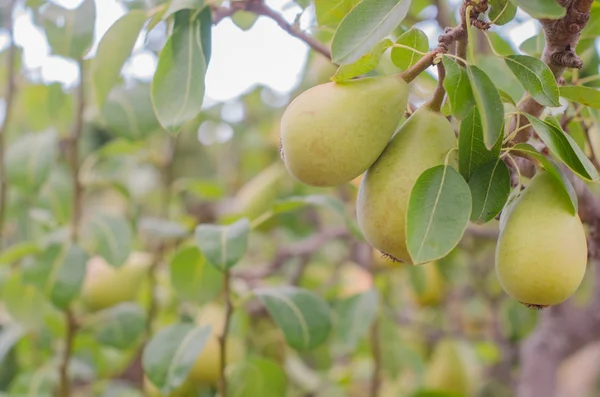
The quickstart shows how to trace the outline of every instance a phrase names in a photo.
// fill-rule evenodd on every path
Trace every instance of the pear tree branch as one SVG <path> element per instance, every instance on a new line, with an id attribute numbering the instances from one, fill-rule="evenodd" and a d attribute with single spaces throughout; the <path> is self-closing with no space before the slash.
<path id="1" fill-rule="evenodd" d="M 4 231 L 4 226 L 6 215 L 8 195 L 8 187 L 7 176 L 5 166 L 5 155 L 6 137 L 10 124 L 13 112 L 12 110 L 16 91 L 16 56 L 17 48 L 14 39 L 13 12 L 16 0 L 11 0 L 6 15 L 6 20 L 5 22 L 9 37 L 9 44 L 7 62 L 7 66 L 5 103 L 5 117 L 0 129 L 0 250 L 2 246 Z"/>
<path id="2" fill-rule="evenodd" d="M 556 20 L 540 19 L 546 42 L 543 52 L 542 59 L 551 69 L 557 80 L 561 78 L 565 70 L 569 68 L 581 69 L 583 64 L 576 51 L 581 32 L 588 24 L 593 0 L 558 0 L 558 2 L 566 8 L 566 14 L 563 18 Z M 537 117 L 541 115 L 545 108 L 531 97 L 526 95 L 520 103 L 519 110 Z M 525 142 L 531 135 L 533 130 L 531 127 L 523 130 L 516 137 L 515 142 Z M 525 126 L 529 121 L 524 117 L 514 117 L 512 123 L 513 129 Z"/>
<path id="3" fill-rule="evenodd" d="M 288 23 L 282 15 L 276 12 L 261 1 L 253 0 L 232 2 L 229 7 L 221 7 L 219 6 L 213 7 L 213 24 L 217 24 L 225 18 L 230 17 L 238 11 L 242 10 L 252 12 L 260 16 L 264 16 L 276 22 L 279 27 L 292 36 L 297 38 L 304 42 L 314 50 L 331 60 L 331 52 L 327 46 L 300 30 L 298 26 Z"/>

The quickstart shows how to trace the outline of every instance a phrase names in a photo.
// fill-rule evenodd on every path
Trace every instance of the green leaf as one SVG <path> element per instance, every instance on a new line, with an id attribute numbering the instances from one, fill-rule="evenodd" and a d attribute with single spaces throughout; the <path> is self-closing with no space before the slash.
<path id="1" fill-rule="evenodd" d="M 490 8 L 489 13 L 489 19 L 496 25 L 503 25 L 513 20 L 516 15 L 517 7 L 509 0 L 490 0 L 489 3 Z"/>
<path id="2" fill-rule="evenodd" d="M 473 107 L 468 115 L 461 121 L 458 148 L 459 171 L 465 180 L 469 181 L 472 175 L 479 166 L 498 157 L 500 150 L 500 145 L 496 145 L 491 151 L 486 148 L 483 139 L 483 129 L 479 113 L 476 107 Z"/>
<path id="3" fill-rule="evenodd" d="M 195 231 L 196 244 L 203 253 L 210 264 L 222 271 L 226 271 L 235 265 L 245 254 L 247 247 L 248 236 L 250 231 L 250 224 L 247 218 L 243 218 L 230 225 L 222 225 L 202 224 L 197 227 Z"/>
<path id="4" fill-rule="evenodd" d="M 4 281 L 0 290 L 0 298 L 6 311 L 14 321 L 28 329 L 38 329 L 46 327 L 44 315 L 48 306 L 48 302 L 40 290 L 34 285 L 25 283 L 23 272 L 14 272 L 12 276 Z"/>
<path id="5" fill-rule="evenodd" d="M 358 343 L 368 332 L 377 315 L 379 302 L 379 297 L 376 289 L 372 289 L 360 294 L 354 295 L 341 301 L 336 305 L 335 310 L 337 320 L 336 323 L 336 333 L 343 344 L 346 351 L 351 352 L 355 349 Z"/>
<path id="6" fill-rule="evenodd" d="M 331 46 L 333 62 L 339 64 L 348 64 L 356 61 L 366 54 L 397 27 L 407 15 L 412 0 L 363 0 L 347 14 L 340 24 L 334 35 Z"/>
<path id="7" fill-rule="evenodd" d="M 305 351 L 313 349 L 325 342 L 332 329 L 330 308 L 324 300 L 310 291 L 291 286 L 257 289 L 255 293 L 259 299 L 265 306 L 278 327 L 282 330 L 287 344 L 299 351 Z"/>
<path id="8" fill-rule="evenodd" d="M 98 109 L 102 109 L 111 89 L 117 84 L 122 67 L 131 54 L 135 43 L 147 18 L 146 12 L 137 10 L 129 12 L 116 21 L 109 29 L 102 38 L 98 46 L 97 52 L 91 63 L 91 80 L 96 102 Z"/>
<path id="9" fill-rule="evenodd" d="M 210 62 L 212 50 L 212 27 L 213 25 L 211 8 L 207 6 L 200 12 L 199 17 L 201 25 L 201 36 L 202 48 L 207 67 Z"/>
<path id="10" fill-rule="evenodd" d="M 537 102 L 546 107 L 556 107 L 560 106 L 559 99 L 559 92 L 554 75 L 548 66 L 539 59 L 525 55 L 509 55 L 503 59 L 524 88 Z"/>
<path id="11" fill-rule="evenodd" d="M 0 265 L 17 263 L 17 262 L 26 257 L 34 255 L 40 253 L 41 251 L 40 247 L 36 243 L 24 241 L 15 244 L 6 248 L 0 252 Z"/>
<path id="12" fill-rule="evenodd" d="M 93 41 L 96 18 L 96 9 L 94 0 L 85 0 L 77 9 L 69 10 L 51 2 L 45 6 L 40 15 L 42 23 L 46 33 L 46 37 L 51 47 L 54 54 L 75 59 L 81 59 L 92 45 Z"/>
<path id="13" fill-rule="evenodd" d="M 370 53 L 362 57 L 357 61 L 351 64 L 341 65 L 331 79 L 333 82 L 340 82 L 347 81 L 355 77 L 369 72 L 377 67 L 382 55 L 389 47 L 393 45 L 392 40 L 387 39 L 376 45 Z"/>
<path id="14" fill-rule="evenodd" d="M 542 57 L 543 50 L 545 46 L 545 37 L 543 33 L 538 34 L 538 35 L 531 37 L 526 40 L 520 45 L 519 49 L 529 55 L 538 58 Z"/>
<path id="15" fill-rule="evenodd" d="M 427 35 L 421 30 L 414 27 L 401 35 L 396 42 L 396 44 L 404 45 L 423 53 L 427 52 L 429 48 L 429 43 Z M 414 51 L 404 48 L 394 47 L 391 53 L 391 57 L 393 64 L 402 70 L 406 70 L 415 64 L 424 56 Z"/>
<path id="16" fill-rule="evenodd" d="M 510 171 L 502 159 L 495 159 L 477 168 L 469 181 L 469 187 L 471 191 L 472 203 L 471 221 L 478 224 L 483 224 L 493 219 L 500 213 L 507 201 L 510 191 Z"/>
<path id="17" fill-rule="evenodd" d="M 590 14 L 590 18 L 587 24 L 583 30 L 582 30 L 580 39 L 594 39 L 600 35 L 600 5 L 596 1 L 592 6 Z"/>
<path id="18" fill-rule="evenodd" d="M 21 189 L 26 193 L 31 194 L 35 193 L 41 187 L 48 177 L 56 160 L 58 141 L 58 137 L 54 131 L 49 131 L 42 133 L 27 133 L 22 135 L 8 147 L 6 155 L 6 165 L 7 179 L 10 186 Z"/>
<path id="19" fill-rule="evenodd" d="M 74 298 L 78 297 L 84 280 L 88 257 L 84 250 L 77 245 L 51 244 L 40 257 L 28 266 L 24 268 L 24 273 L 25 281 L 36 285 L 45 295 L 49 297 L 53 304 L 60 309 L 66 309 Z"/>
<path id="20" fill-rule="evenodd" d="M 253 357 L 245 360 L 232 366 L 228 381 L 230 385 L 231 396 L 239 397 L 285 397 L 287 389 L 287 378 L 282 366 L 273 360 L 257 357 Z"/>
<path id="21" fill-rule="evenodd" d="M 439 259 L 445 256 L 457 245 L 466 229 L 472 209 L 471 195 L 468 185 L 458 172 L 450 166 L 439 165 L 431 168 L 422 173 L 413 186 L 408 204 L 406 229 L 408 250 L 415 264 L 425 263 Z"/>
<path id="22" fill-rule="evenodd" d="M 157 69 L 153 79 L 151 90 L 151 96 L 156 116 L 162 126 L 171 133 L 177 133 L 183 125 L 193 119 L 200 113 L 205 93 L 205 76 L 207 63 L 202 46 L 202 30 L 200 12 L 193 13 L 187 10 L 183 10 L 176 13 L 176 21 L 174 30 L 160 54 Z"/>
<path id="23" fill-rule="evenodd" d="M 177 222 L 159 218 L 147 217 L 142 217 L 138 223 L 138 230 L 143 234 L 161 240 L 174 240 L 188 236 L 188 228 Z"/>
<path id="24" fill-rule="evenodd" d="M 194 364 L 204 347 L 211 333 L 211 326 L 198 327 L 193 324 L 181 323 L 169 326 L 157 332 L 145 347 L 142 356 L 142 365 L 145 373 L 150 381 L 164 394 L 168 394 L 180 387 L 186 379 Z"/>
<path id="25" fill-rule="evenodd" d="M 146 314 L 143 308 L 136 304 L 131 302 L 124 302 L 100 312 L 96 313 L 100 320 L 95 323 L 94 332 L 99 343 L 122 350 L 127 349 L 135 344 L 144 333 L 146 324 Z"/>
<path id="26" fill-rule="evenodd" d="M 4 367 L 2 366 L 3 362 L 7 355 L 18 342 L 22 337 L 26 335 L 25 329 L 18 324 L 9 324 L 0 329 L 0 368 Z"/>
<path id="27" fill-rule="evenodd" d="M 571 209 L 571 214 L 574 215 L 578 213 L 578 198 L 573 186 L 559 166 L 553 161 L 537 151 L 532 145 L 521 143 L 514 146 L 511 151 L 521 152 L 531 159 L 538 162 L 544 169 L 560 181 L 562 186 L 564 187 L 564 197 L 567 201 Z"/>
<path id="28" fill-rule="evenodd" d="M 41 189 L 39 196 L 38 205 L 42 208 L 46 208 L 51 212 L 54 219 L 59 225 L 64 225 L 68 223 L 71 216 L 72 211 L 73 193 L 72 195 L 73 186 L 71 176 L 67 167 L 60 167 L 54 166 L 48 179 Z"/>
<path id="29" fill-rule="evenodd" d="M 507 103 L 511 104 L 516 107 L 516 103 L 512 97 L 506 92 L 502 90 L 499 89 L 498 91 L 500 95 L 500 97 L 503 103 Z"/>
<path id="30" fill-rule="evenodd" d="M 560 96 L 577 103 L 597 109 L 600 109 L 600 91 L 596 89 L 588 87 L 582 86 L 564 86 L 560 88 Z"/>
<path id="31" fill-rule="evenodd" d="M 87 242 L 89 246 L 89 251 L 96 253 L 101 256 L 112 266 L 118 268 L 124 264 L 131 252 L 133 235 L 130 224 L 126 219 L 111 214 L 98 212 L 94 214 L 85 225 L 85 234 Z"/>
<path id="32" fill-rule="evenodd" d="M 219 294 L 222 288 L 222 274 L 212 266 L 209 265 L 204 255 L 195 246 L 181 247 L 173 257 L 170 262 L 170 278 L 174 291 L 182 300 L 186 300 L 201 304 L 209 302 Z"/>
<path id="33" fill-rule="evenodd" d="M 597 181 L 599 178 L 598 172 L 587 156 L 583 152 L 572 138 L 561 129 L 550 123 L 542 121 L 535 117 L 528 114 L 525 115 L 541 139 L 549 148 L 565 165 L 582 178 L 591 181 Z"/>
<path id="34" fill-rule="evenodd" d="M 165 20 L 179 11 L 184 10 L 195 10 L 203 8 L 205 4 L 205 0 L 171 0 L 168 7 L 163 15 L 162 19 Z"/>
<path id="35" fill-rule="evenodd" d="M 482 70 L 475 66 L 468 66 L 467 69 L 475 101 L 480 113 L 484 135 L 484 141 L 486 148 L 491 149 L 503 135 L 504 108 L 498 92 L 492 81 Z"/>
<path id="36" fill-rule="evenodd" d="M 133 86 L 123 87 L 119 87 L 112 90 L 102 110 L 101 117 L 108 130 L 117 136 L 132 140 L 141 140 L 146 138 L 152 133 L 160 129 L 160 125 L 156 118 L 150 97 L 150 87 L 146 84 L 139 83 Z"/>
<path id="37" fill-rule="evenodd" d="M 559 19 L 565 16 L 565 8 L 559 5 L 556 0 L 510 0 L 526 12 L 536 19 Z"/>
<path id="38" fill-rule="evenodd" d="M 447 57 L 443 57 L 442 61 L 446 69 L 446 75 L 443 84 L 448 94 L 448 100 L 450 104 L 452 114 L 459 119 L 463 119 L 468 116 L 472 109 L 476 105 L 468 75 L 465 69 L 457 64 L 455 61 Z"/>
<path id="39" fill-rule="evenodd" d="M 336 27 L 342 20 L 352 9 L 361 0 L 314 0 L 315 11 L 317 22 L 319 26 L 325 26 Z"/>

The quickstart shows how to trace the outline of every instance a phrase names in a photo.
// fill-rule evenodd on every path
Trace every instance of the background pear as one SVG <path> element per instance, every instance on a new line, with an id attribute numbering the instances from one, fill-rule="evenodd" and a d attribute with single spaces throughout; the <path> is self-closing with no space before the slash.
<path id="1" fill-rule="evenodd" d="M 360 227 L 367 241 L 375 248 L 405 263 L 413 263 L 407 250 L 405 226 L 407 206 L 413 185 L 423 171 L 434 166 L 443 164 L 448 151 L 456 146 L 456 139 L 451 124 L 443 115 L 424 106 L 420 108 L 403 124 L 379 158 L 366 173 L 361 183 L 357 201 L 357 216 Z"/>
<path id="2" fill-rule="evenodd" d="M 88 262 L 84 283 L 81 296 L 84 303 L 89 310 L 99 310 L 110 307 L 122 302 L 131 301 L 135 300 L 139 293 L 143 282 L 147 274 L 152 259 L 150 254 L 143 252 L 132 252 L 126 262 L 120 268 L 116 268 L 107 263 L 102 257 L 98 256 L 92 257 Z"/>
<path id="3" fill-rule="evenodd" d="M 211 333 L 202 351 L 196 360 L 187 379 L 194 384 L 216 386 L 219 380 L 221 357 L 219 337 L 223 332 L 225 324 L 225 309 L 219 305 L 215 304 L 207 304 L 196 319 L 196 323 L 200 326 L 209 325 L 212 327 Z M 226 362 L 228 364 L 241 360 L 245 354 L 245 347 L 240 339 L 230 334 L 227 341 Z"/>
<path id="4" fill-rule="evenodd" d="M 361 174 L 374 163 L 386 146 L 404 115 L 408 97 L 408 84 L 398 76 L 378 76 L 339 83 L 330 82 L 313 87 L 301 94 L 288 106 L 281 120 L 281 135 L 282 153 L 287 169 L 293 176 L 304 184 L 321 187 L 336 186 L 349 182 Z"/>
<path id="5" fill-rule="evenodd" d="M 476 354 L 470 346 L 464 341 L 447 338 L 439 341 L 434 348 L 425 376 L 425 382 L 428 389 L 453 393 L 456 393 L 462 396 L 474 396 L 478 387 L 478 380 L 480 373 L 480 368 Z"/>
<path id="6" fill-rule="evenodd" d="M 510 296 L 527 305 L 544 307 L 561 303 L 571 296 L 581 284 L 585 273 L 587 261 L 587 243 L 583 226 L 577 214 L 571 214 L 559 181 L 549 173 L 539 170 L 523 192 L 502 215 L 500 226 L 500 234 L 496 249 L 496 270 L 498 278 L 503 288 Z"/>
<path id="7" fill-rule="evenodd" d="M 252 220 L 261 215 L 272 207 L 279 193 L 280 182 L 285 174 L 285 168 L 278 161 L 262 171 L 253 178 L 247 182 L 240 188 L 235 197 L 235 201 L 234 205 L 237 211 Z"/>
<path id="8" fill-rule="evenodd" d="M 443 276 L 438 267 L 437 262 L 430 262 L 418 266 L 411 270 L 422 272 L 421 278 L 423 277 L 424 284 L 422 289 L 417 289 L 413 284 L 413 287 L 411 295 L 414 301 L 421 307 L 434 306 L 440 304 L 445 294 L 445 285 Z"/>

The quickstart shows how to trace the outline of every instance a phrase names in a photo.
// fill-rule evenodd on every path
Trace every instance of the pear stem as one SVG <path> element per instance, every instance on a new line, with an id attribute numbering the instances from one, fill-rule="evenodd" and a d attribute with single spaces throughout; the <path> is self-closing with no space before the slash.
<path id="1" fill-rule="evenodd" d="M 436 112 L 440 112 L 443 102 L 445 97 L 446 91 L 443 85 L 446 73 L 444 65 L 440 62 L 437 66 L 438 70 L 438 83 L 435 91 L 432 98 L 425 106 L 427 106 L 432 110 Z"/>

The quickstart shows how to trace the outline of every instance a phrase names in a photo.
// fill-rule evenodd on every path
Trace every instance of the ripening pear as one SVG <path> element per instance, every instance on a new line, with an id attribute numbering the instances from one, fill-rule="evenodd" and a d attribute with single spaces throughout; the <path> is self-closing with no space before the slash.
<path id="1" fill-rule="evenodd" d="M 184 384 L 177 389 L 170 393 L 166 394 L 161 393 L 159 389 L 144 375 L 143 384 L 143 388 L 144 392 L 147 397 L 187 397 L 192 396 L 196 394 L 188 384 L 184 382 Z"/>
<path id="2" fill-rule="evenodd" d="M 212 327 L 211 333 L 202 351 L 196 360 L 188 376 L 188 380 L 194 384 L 217 386 L 220 376 L 221 355 L 219 337 L 223 332 L 225 324 L 225 309 L 219 305 L 215 304 L 207 304 L 203 308 L 196 320 L 197 325 L 201 326 L 208 325 Z M 226 360 L 226 364 L 230 364 L 241 360 L 245 354 L 245 346 L 239 338 L 230 334 L 227 339 Z"/>
<path id="3" fill-rule="evenodd" d="M 421 307 L 436 306 L 443 300 L 445 293 L 445 284 L 443 276 L 438 267 L 437 262 L 430 262 L 418 266 L 418 268 L 412 270 L 421 272 L 424 280 L 424 284 L 422 289 L 413 288 L 411 294 L 414 301 Z"/>
<path id="4" fill-rule="evenodd" d="M 285 169 L 279 161 L 266 168 L 242 186 L 236 195 L 234 205 L 237 211 L 252 220 L 261 215 L 271 208 L 276 199 L 279 192 L 279 183 L 285 174 Z"/>
<path id="5" fill-rule="evenodd" d="M 368 170 L 362 180 L 357 199 L 357 218 L 365 239 L 375 248 L 399 261 L 412 264 L 413 262 L 407 250 L 405 225 L 408 203 L 414 183 L 425 170 L 444 163 L 446 156 L 450 150 L 456 146 L 456 138 L 450 122 L 441 114 L 423 105 L 400 128 L 376 162 Z"/>
<path id="6" fill-rule="evenodd" d="M 480 367 L 476 354 L 469 344 L 463 341 L 455 339 L 446 338 L 440 340 L 435 346 L 429 363 L 426 370 L 425 381 L 428 390 L 442 391 L 452 393 L 456 393 L 462 396 L 474 396 L 479 385 Z"/>
<path id="7" fill-rule="evenodd" d="M 385 148 L 404 115 L 408 97 L 408 84 L 398 76 L 378 76 L 348 81 L 341 83 L 331 82 L 315 86 L 300 94 L 287 108 L 281 119 L 281 135 L 282 155 L 289 173 L 304 184 L 319 187 L 328 187 L 337 186 L 349 182 L 363 173 L 373 164 Z"/>
<path id="8" fill-rule="evenodd" d="M 539 170 L 522 193 L 503 213 L 500 223 L 500 234 L 496 248 L 496 272 L 503 289 L 513 298 L 530 307 L 544 307 L 562 303 L 576 291 L 583 280 L 587 263 L 587 242 L 583 226 L 578 215 L 570 212 L 559 181 L 548 172 Z"/>
<path id="9" fill-rule="evenodd" d="M 99 310 L 110 307 L 122 302 L 134 301 L 141 289 L 143 281 L 147 275 L 151 262 L 152 258 L 149 253 L 141 252 L 132 252 L 128 259 L 121 267 L 117 268 L 110 265 L 101 256 L 94 256 L 88 261 L 85 278 L 82 290 L 81 297 L 86 307 L 93 311 Z"/>

